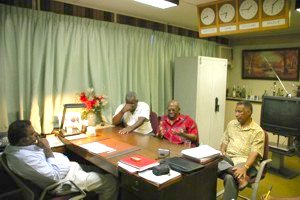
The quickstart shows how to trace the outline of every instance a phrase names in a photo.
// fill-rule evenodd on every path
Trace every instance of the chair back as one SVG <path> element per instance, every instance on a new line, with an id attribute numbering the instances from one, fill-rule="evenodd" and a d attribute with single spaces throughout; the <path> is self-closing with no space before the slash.
<path id="1" fill-rule="evenodd" d="M 0 158 L 0 162 L 5 172 L 14 180 L 17 185 L 22 191 L 24 199 L 29 200 L 34 200 L 34 196 L 35 196 L 33 191 L 28 187 L 28 184 L 24 183 L 22 179 L 13 172 L 12 172 L 8 166 L 7 162 L 6 155 L 7 154 L 3 153 Z"/>
<path id="2" fill-rule="evenodd" d="M 267 160 L 268 159 L 269 147 L 269 139 L 268 135 L 266 131 L 264 131 L 265 135 L 265 139 L 264 148 L 263 160 Z"/>
<path id="3" fill-rule="evenodd" d="M 262 161 L 267 160 L 268 160 L 269 148 L 269 140 L 268 133 L 265 131 L 264 130 L 265 136 L 264 151 L 264 152 L 263 156 Z M 262 176 L 262 180 L 264 178 L 267 171 L 267 167 L 268 169 L 267 165 L 264 169 Z"/>
<path id="4" fill-rule="evenodd" d="M 150 121 L 153 131 L 153 133 L 157 134 L 156 133 L 158 132 L 159 126 L 159 119 L 156 113 L 151 111 L 150 114 Z"/>
<path id="5" fill-rule="evenodd" d="M 48 194 L 48 192 L 54 189 L 60 189 L 57 187 L 63 184 L 69 182 L 67 181 L 63 181 L 55 183 L 43 189 L 40 188 L 36 185 L 30 181 L 23 178 L 19 176 L 9 169 L 7 162 L 6 155 L 7 154 L 3 153 L 0 158 L 0 162 L 4 169 L 15 182 L 17 185 L 22 191 L 23 196 L 25 200 L 40 200 L 45 199 L 66 200 L 70 200 L 83 199 L 86 195 L 86 193 L 77 186 L 74 182 L 70 181 L 69 180 L 70 183 L 76 190 L 68 192 L 64 194 L 54 195 L 56 194 Z"/>

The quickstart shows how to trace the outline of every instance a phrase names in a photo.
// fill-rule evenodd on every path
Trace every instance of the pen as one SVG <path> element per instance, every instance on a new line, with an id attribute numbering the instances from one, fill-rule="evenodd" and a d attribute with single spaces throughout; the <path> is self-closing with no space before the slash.
<path id="1" fill-rule="evenodd" d="M 269 190 L 266 195 L 264 199 L 265 200 L 267 200 L 269 196 L 272 189 L 272 186 L 270 186 Z"/>

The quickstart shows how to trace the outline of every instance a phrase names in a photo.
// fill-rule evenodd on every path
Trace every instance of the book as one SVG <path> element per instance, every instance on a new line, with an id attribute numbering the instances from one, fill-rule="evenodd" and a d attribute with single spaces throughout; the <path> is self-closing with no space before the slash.
<path id="1" fill-rule="evenodd" d="M 183 156 L 194 161 L 196 161 L 202 164 L 205 164 L 212 161 L 221 156 L 221 152 L 208 145 L 200 145 L 200 146 L 193 148 L 182 150 L 182 152 L 181 152 Z"/>
<path id="2" fill-rule="evenodd" d="M 158 165 L 159 165 L 159 162 L 156 160 L 139 155 L 132 155 L 134 156 L 127 157 L 120 160 L 120 162 L 128 165 L 137 169 L 139 170 L 137 171 L 142 171 Z"/>

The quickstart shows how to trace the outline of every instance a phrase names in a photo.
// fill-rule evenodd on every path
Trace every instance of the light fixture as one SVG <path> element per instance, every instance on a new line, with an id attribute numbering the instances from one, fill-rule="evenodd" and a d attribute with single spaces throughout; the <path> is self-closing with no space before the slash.
<path id="1" fill-rule="evenodd" d="M 156 7 L 163 9 L 164 9 L 176 6 L 179 4 L 179 0 L 134 0 L 134 1 L 142 3 Z"/>
<path id="2" fill-rule="evenodd" d="M 300 12 L 300 0 L 296 0 L 295 7 L 296 11 Z"/>

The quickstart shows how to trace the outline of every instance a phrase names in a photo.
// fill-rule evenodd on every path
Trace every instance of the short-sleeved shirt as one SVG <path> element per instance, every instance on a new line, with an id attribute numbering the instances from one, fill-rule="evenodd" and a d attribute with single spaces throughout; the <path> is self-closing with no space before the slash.
<path id="1" fill-rule="evenodd" d="M 122 121 L 125 125 L 126 126 L 130 126 L 136 123 L 137 122 L 139 117 L 143 117 L 146 119 L 143 124 L 134 130 L 136 132 L 144 134 L 147 134 L 153 131 L 152 130 L 151 124 L 149 120 L 150 114 L 150 109 L 148 105 L 144 102 L 138 102 L 137 107 L 134 112 L 135 113 L 131 113 L 130 111 L 125 112 L 123 116 Z M 116 110 L 114 116 L 118 114 L 123 108 L 125 105 L 126 104 L 121 104 Z"/>
<path id="2" fill-rule="evenodd" d="M 239 163 L 245 163 L 248 157 L 251 152 L 258 152 L 259 156 L 254 163 L 254 168 L 258 169 L 260 161 L 263 156 L 264 150 L 264 142 L 265 138 L 263 129 L 253 120 L 251 122 L 247 127 L 241 127 L 240 123 L 236 120 L 231 120 L 228 124 L 223 137 L 222 142 L 227 146 L 226 155 L 230 157 L 236 166 Z"/>
<path id="3" fill-rule="evenodd" d="M 159 133 L 165 137 L 163 138 L 165 138 L 171 142 L 176 144 L 180 144 L 184 142 L 186 140 L 185 138 L 178 135 L 173 134 L 173 131 L 179 132 L 181 129 L 186 133 L 199 136 L 198 135 L 198 131 L 197 126 L 193 119 L 188 116 L 189 115 L 184 115 L 180 114 L 173 122 L 169 119 L 167 115 L 163 116 L 162 117 L 160 123 L 159 129 Z"/>

